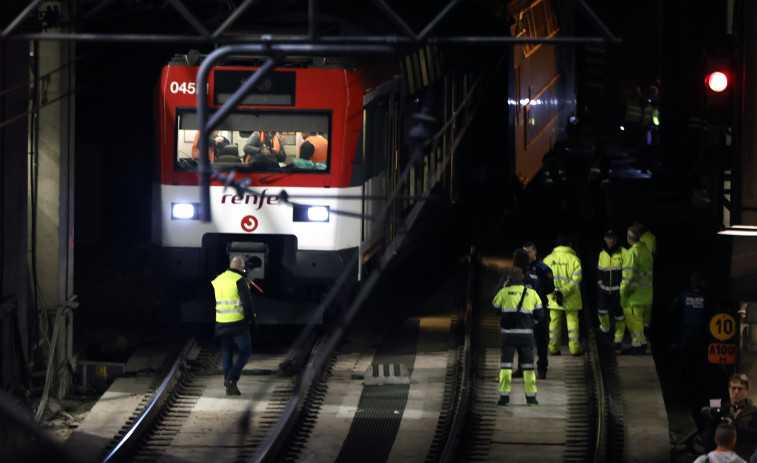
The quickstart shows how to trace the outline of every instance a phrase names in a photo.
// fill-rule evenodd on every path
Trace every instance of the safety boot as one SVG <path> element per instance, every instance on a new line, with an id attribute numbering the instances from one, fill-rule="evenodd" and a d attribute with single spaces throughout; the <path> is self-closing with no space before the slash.
<path id="1" fill-rule="evenodd" d="M 227 389 L 227 395 L 241 395 L 240 391 L 237 387 L 237 382 L 235 381 L 230 381 L 230 385 Z M 229 390 L 230 392 L 232 394 L 229 394 Z"/>

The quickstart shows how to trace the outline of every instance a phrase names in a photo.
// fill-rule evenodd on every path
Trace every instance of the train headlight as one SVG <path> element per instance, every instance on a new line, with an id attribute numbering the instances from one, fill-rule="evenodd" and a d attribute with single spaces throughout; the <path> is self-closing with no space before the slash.
<path id="1" fill-rule="evenodd" d="M 315 206 L 307 208 L 307 212 L 308 220 L 316 222 L 327 222 L 329 219 L 329 208 L 325 206 Z"/>
<path id="2" fill-rule="evenodd" d="M 330 210 L 328 206 L 298 205 L 294 205 L 293 210 L 293 221 L 298 222 L 329 222 Z"/>
<path id="3" fill-rule="evenodd" d="M 199 219 L 199 203 L 171 203 L 171 218 L 177 220 L 194 220 Z"/>

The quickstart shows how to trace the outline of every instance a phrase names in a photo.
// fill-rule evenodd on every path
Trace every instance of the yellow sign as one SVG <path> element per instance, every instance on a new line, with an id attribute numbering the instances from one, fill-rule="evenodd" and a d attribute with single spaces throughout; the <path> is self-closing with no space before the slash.
<path id="1" fill-rule="evenodd" d="M 736 358 L 736 345 L 732 343 L 710 343 L 708 349 L 708 361 L 713 364 L 735 364 Z"/>
<path id="2" fill-rule="evenodd" d="M 719 313 L 712 317 L 709 324 L 710 332 L 714 338 L 723 341 L 731 339 L 736 333 L 737 325 L 735 319 L 730 315 L 726 313 Z"/>

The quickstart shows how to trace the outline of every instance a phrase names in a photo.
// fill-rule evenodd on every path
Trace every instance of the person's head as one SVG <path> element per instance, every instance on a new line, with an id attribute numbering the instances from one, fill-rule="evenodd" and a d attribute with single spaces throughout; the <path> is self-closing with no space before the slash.
<path id="1" fill-rule="evenodd" d="M 646 226 L 645 226 L 643 221 L 639 219 L 635 219 L 632 224 L 632 226 L 636 228 L 638 231 L 639 236 L 643 235 L 647 230 Z"/>
<path id="2" fill-rule="evenodd" d="M 233 269 L 237 270 L 242 271 L 244 270 L 245 266 L 244 260 L 240 257 L 238 256 L 234 256 L 236 257 L 233 257 L 230 264 L 230 268 Z"/>
<path id="3" fill-rule="evenodd" d="M 735 373 L 730 377 L 728 389 L 730 402 L 733 404 L 739 404 L 746 400 L 749 392 L 749 380 L 746 374 L 740 373 Z"/>
<path id="4" fill-rule="evenodd" d="M 525 250 L 521 249 L 515 249 L 513 255 L 513 265 L 517 267 L 524 268 L 528 265 L 529 261 L 529 255 Z"/>
<path id="5" fill-rule="evenodd" d="M 315 148 L 313 144 L 307 141 L 305 141 L 301 144 L 300 151 L 300 156 L 302 159 L 309 160 L 315 152 Z"/>
<path id="6" fill-rule="evenodd" d="M 631 225 L 627 230 L 627 239 L 629 243 L 629 244 L 633 245 L 639 241 L 641 235 L 639 227 L 635 225 Z"/>
<path id="7" fill-rule="evenodd" d="M 696 272 L 691 275 L 690 281 L 692 289 L 697 290 L 703 290 L 706 285 L 706 278 L 704 274 L 700 272 Z"/>
<path id="8" fill-rule="evenodd" d="M 559 246 L 564 246 L 571 247 L 572 245 L 572 241 L 569 235 L 565 234 L 561 234 L 557 237 L 556 241 L 556 245 Z"/>
<path id="9" fill-rule="evenodd" d="M 733 424 L 726 423 L 722 423 L 718 425 L 715 431 L 714 440 L 718 447 L 730 449 L 732 450 L 735 447 L 737 438 L 736 430 Z"/>
<path id="10" fill-rule="evenodd" d="M 537 250 L 536 246 L 533 242 L 529 241 L 527 241 L 522 245 L 522 249 L 528 254 L 529 258 L 529 262 L 533 262 L 536 261 L 537 254 Z"/>
<path id="11" fill-rule="evenodd" d="M 523 271 L 520 267 L 514 266 L 508 272 L 510 282 L 514 284 L 522 284 L 524 276 Z"/>
<path id="12" fill-rule="evenodd" d="M 606 244 L 608 249 L 611 249 L 615 247 L 617 243 L 617 235 L 615 231 L 611 229 L 608 229 L 604 234 L 603 238 Z"/>

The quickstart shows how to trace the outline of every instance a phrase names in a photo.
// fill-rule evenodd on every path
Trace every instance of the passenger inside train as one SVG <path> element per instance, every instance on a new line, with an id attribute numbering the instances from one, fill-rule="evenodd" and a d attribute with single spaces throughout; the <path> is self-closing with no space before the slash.
<path id="1" fill-rule="evenodd" d="M 210 135 L 208 140 L 209 152 L 209 156 L 211 161 L 221 154 L 222 150 L 231 142 L 218 130 L 213 130 Z M 192 148 L 192 158 L 195 160 L 199 158 L 199 149 L 198 145 L 200 132 L 199 130 L 195 132 Z"/>
<path id="2" fill-rule="evenodd" d="M 216 169 L 233 169 L 238 171 L 267 172 L 295 169 L 317 173 L 328 170 L 329 150 L 329 115 L 314 113 L 290 113 L 237 111 L 229 114 L 221 124 L 220 130 L 214 130 L 208 145 L 211 147 L 209 159 Z M 174 163 L 176 170 L 193 169 L 197 167 L 199 149 L 197 145 L 198 134 L 196 113 L 188 110 L 178 114 L 178 125 Z M 249 130 L 253 126 L 261 130 Z M 221 142 L 213 144 L 217 139 Z"/>
<path id="3" fill-rule="evenodd" d="M 292 167 L 297 169 L 324 170 L 327 168 L 328 148 L 328 141 L 323 134 L 315 132 L 300 132 L 297 137 L 297 156 L 292 159 Z"/>
<path id="4" fill-rule="evenodd" d="M 244 162 L 251 165 L 255 168 L 272 169 L 279 168 L 281 163 L 286 164 L 287 157 L 285 147 L 281 138 L 276 131 L 254 131 L 249 137 L 246 142 L 243 149 L 245 155 Z"/>

